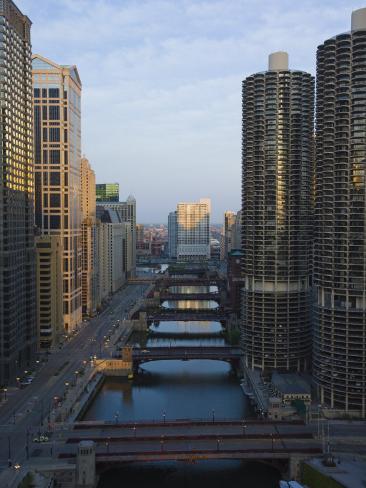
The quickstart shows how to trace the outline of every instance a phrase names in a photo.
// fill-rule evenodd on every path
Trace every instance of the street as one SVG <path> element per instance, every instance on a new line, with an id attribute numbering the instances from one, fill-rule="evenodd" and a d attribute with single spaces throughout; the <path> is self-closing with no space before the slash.
<path id="1" fill-rule="evenodd" d="M 0 406 L 0 468 L 7 467 L 9 462 L 13 464 L 20 463 L 29 456 L 30 444 L 35 433 L 37 433 L 44 417 L 49 413 L 56 400 L 63 398 L 66 389 L 72 384 L 78 381 L 78 372 L 88 364 L 91 356 L 99 356 L 108 351 L 108 344 L 105 345 L 104 336 L 110 335 L 113 331 L 113 325 L 127 317 L 128 311 L 138 299 L 142 296 L 148 285 L 129 284 L 113 296 L 109 304 L 101 314 L 82 324 L 79 331 L 67 341 L 62 348 L 49 355 L 48 360 L 44 365 L 40 367 L 33 382 L 25 388 L 17 391 Z"/>

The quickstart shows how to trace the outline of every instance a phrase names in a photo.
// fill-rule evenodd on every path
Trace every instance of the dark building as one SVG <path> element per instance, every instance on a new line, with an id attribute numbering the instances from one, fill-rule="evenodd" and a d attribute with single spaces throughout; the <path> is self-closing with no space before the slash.
<path id="1" fill-rule="evenodd" d="M 107 183 L 105 184 L 96 184 L 96 201 L 101 202 L 119 202 L 119 184 L 117 183 Z"/>
<path id="2" fill-rule="evenodd" d="M 233 312 L 237 314 L 238 317 L 241 317 L 242 310 L 241 309 L 241 292 L 243 285 L 242 260 L 244 255 L 243 251 L 238 249 L 234 249 L 228 253 L 227 262 L 227 271 L 228 293 L 228 298 L 230 307 Z"/>
<path id="3" fill-rule="evenodd" d="M 316 192 L 315 221 L 317 225 L 315 238 L 314 275 L 316 295 L 313 362 L 313 373 L 321 402 L 347 413 L 356 412 L 364 417 L 366 412 L 366 188 L 366 8 L 353 13 L 351 31 L 326 40 L 317 50 L 317 107 Z"/>
<path id="4" fill-rule="evenodd" d="M 289 71 L 287 53 L 273 53 L 269 59 L 269 70 L 251 75 L 243 82 L 242 199 L 242 229 L 244 290 L 243 295 L 242 340 L 246 365 L 250 368 L 259 368 L 263 370 L 305 370 L 309 367 L 311 352 L 310 300 L 311 294 L 311 260 L 312 238 L 311 219 L 312 205 L 313 129 L 314 78 L 304 71 Z"/>
<path id="5" fill-rule="evenodd" d="M 29 364 L 36 350 L 37 339 L 36 322 L 34 217 L 33 156 L 32 97 L 31 41 L 30 36 L 31 22 L 20 11 L 11 0 L 2 0 L 0 4 L 1 41 L 0 46 L 1 67 L 0 88 L 1 109 L 0 130 L 1 143 L 0 174 L 0 384 L 6 384 L 16 377 L 16 371 Z"/>

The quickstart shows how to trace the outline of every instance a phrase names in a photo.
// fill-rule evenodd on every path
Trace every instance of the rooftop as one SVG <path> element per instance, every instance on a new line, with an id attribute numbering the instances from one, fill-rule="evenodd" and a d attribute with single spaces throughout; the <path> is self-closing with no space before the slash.
<path id="1" fill-rule="evenodd" d="M 282 374 L 275 371 L 272 375 L 271 382 L 274 387 L 280 391 L 285 394 L 311 394 L 311 387 L 305 379 L 299 375 L 295 373 L 288 373 Z"/>

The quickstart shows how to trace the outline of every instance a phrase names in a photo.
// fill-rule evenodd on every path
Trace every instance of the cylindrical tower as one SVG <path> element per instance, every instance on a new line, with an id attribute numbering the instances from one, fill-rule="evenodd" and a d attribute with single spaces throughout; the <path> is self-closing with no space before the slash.
<path id="1" fill-rule="evenodd" d="M 313 374 L 318 387 L 321 402 L 348 412 L 354 411 L 365 416 L 366 385 L 366 169 L 366 8 L 353 12 L 351 32 L 338 35 L 326 41 L 317 50 L 317 140 L 315 182 L 316 192 L 315 221 L 317 225 L 315 238 L 314 275 L 317 296 L 315 310 Z"/>
<path id="2" fill-rule="evenodd" d="M 280 52 L 270 55 L 269 70 L 249 76 L 243 83 L 242 176 L 242 208 L 243 270 L 244 274 L 242 340 L 246 364 L 249 368 L 259 368 L 263 370 L 302 371 L 309 367 L 311 352 L 310 299 L 311 288 L 312 202 L 313 130 L 314 78 L 306 72 L 288 70 L 288 54 Z"/>

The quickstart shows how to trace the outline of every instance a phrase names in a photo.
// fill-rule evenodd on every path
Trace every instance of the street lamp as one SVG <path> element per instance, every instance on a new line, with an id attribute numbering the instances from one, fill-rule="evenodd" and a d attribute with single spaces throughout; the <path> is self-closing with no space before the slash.
<path id="1" fill-rule="evenodd" d="M 163 411 L 163 421 L 164 425 L 166 421 L 166 413 L 167 412 Z"/>
<path id="2" fill-rule="evenodd" d="M 212 421 L 214 424 L 215 420 L 215 411 L 216 410 L 212 409 Z"/>
<path id="3" fill-rule="evenodd" d="M 6 401 L 7 397 L 6 392 L 7 394 L 7 388 L 3 388 L 4 396 L 4 401 Z"/>
<path id="4" fill-rule="evenodd" d="M 247 427 L 244 421 L 242 428 L 243 426 L 243 435 L 246 436 L 246 427 Z"/>

